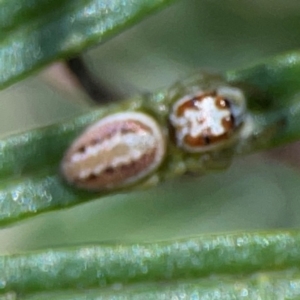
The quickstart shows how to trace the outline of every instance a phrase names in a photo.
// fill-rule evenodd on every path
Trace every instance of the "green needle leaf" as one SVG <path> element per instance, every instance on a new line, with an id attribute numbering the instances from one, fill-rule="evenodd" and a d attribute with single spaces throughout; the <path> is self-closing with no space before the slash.
<path id="1" fill-rule="evenodd" d="M 61 0 L 50 1 L 46 0 L 41 1 L 37 0 L 24 1 L 13 0 L 0 2 L 0 89 L 22 78 L 27 74 L 54 60 L 70 57 L 97 43 L 122 31 L 126 28 L 154 12 L 175 1 L 173 0 Z"/>
<path id="2" fill-rule="evenodd" d="M 229 71 L 222 77 L 216 78 L 201 74 L 161 91 L 105 107 L 61 123 L 0 139 L 0 227 L 43 212 L 67 207 L 111 194 L 152 186 L 190 171 L 203 174 L 216 169 L 225 169 L 237 155 L 242 155 L 299 140 L 300 136 L 300 52 L 291 52 L 262 62 L 241 70 Z M 0 256 L 0 300 L 69 299 L 202 299 L 300 299 L 300 231 L 286 231 L 211 235 L 153 243 L 88 245 L 35 251 L 35 252 Z M 174 101 L 194 88 L 213 84 L 214 80 L 220 80 L 241 88 L 247 97 L 249 113 L 247 121 L 248 129 L 230 149 L 220 149 L 204 155 L 184 153 L 176 147 L 172 138 L 168 140 L 167 154 L 162 166 L 147 178 L 129 188 L 93 193 L 78 190 L 66 184 L 60 173 L 60 163 L 67 148 L 83 129 L 104 116 L 121 111 L 141 111 L 153 116 L 167 134 L 169 127 L 169 112 Z M 53 61 L 71 57 L 94 45 L 115 35 L 152 13 L 176 1 L 172 0 L 12 0 L 0 2 L 0 90 Z"/>
<path id="3" fill-rule="evenodd" d="M 206 294 L 221 291 L 225 294 L 246 292 L 248 289 L 259 292 L 267 292 L 271 285 L 285 285 L 284 293 L 291 292 L 299 294 L 300 290 L 287 285 L 295 281 L 299 286 L 299 273 L 297 269 L 300 263 L 300 235 L 298 231 L 290 232 L 281 232 L 247 233 L 227 234 L 197 237 L 174 241 L 170 241 L 147 244 L 89 246 L 39 251 L 26 254 L 0 256 L 0 269 L 5 271 L 0 273 L 0 292 L 5 293 L 13 292 L 24 295 L 37 292 L 55 292 L 82 289 L 101 288 L 106 293 L 117 294 L 121 297 L 119 289 L 130 288 L 124 295 L 142 294 L 151 296 L 176 293 L 182 291 L 189 294 L 194 292 Z M 78 299 L 95 299 L 95 292 L 90 291 L 91 298 L 82 298 L 79 293 Z M 247 275 L 261 272 L 243 283 Z M 215 274 L 211 282 L 202 278 Z M 113 287 L 118 290 L 107 291 L 105 287 Z M 160 286 L 156 283 L 163 281 L 164 285 Z M 233 277 L 239 276 L 237 283 Z M 272 291 L 280 294 L 282 290 Z"/>
<path id="4" fill-rule="evenodd" d="M 296 51 L 280 55 L 244 69 L 227 72 L 227 81 L 241 84 L 247 93 L 248 98 L 250 98 L 250 106 L 267 107 L 268 110 L 280 108 L 286 108 L 288 104 L 292 102 L 299 103 L 295 97 L 299 92 L 300 62 L 300 53 Z"/>
<path id="5" fill-rule="evenodd" d="M 248 106 L 254 110 L 258 110 L 263 114 L 260 121 L 265 125 L 273 122 L 281 116 L 283 123 L 278 126 L 285 130 L 278 130 L 277 134 L 268 143 L 270 148 L 287 143 L 295 141 L 299 139 L 300 120 L 300 98 L 299 94 L 300 90 L 300 53 L 297 51 L 283 54 L 244 69 L 228 72 L 226 75 L 228 81 L 234 84 L 240 85 L 246 94 L 248 99 Z"/>
<path id="6" fill-rule="evenodd" d="M 239 140 L 235 148 L 215 151 L 207 158 L 203 164 L 199 164 L 202 154 L 188 154 L 177 148 L 171 139 L 168 142 L 166 159 L 160 168 L 149 177 L 143 180 L 132 187 L 95 193 L 79 191 L 75 188 L 68 186 L 60 176 L 60 163 L 65 151 L 76 136 L 87 126 L 104 116 L 115 112 L 126 111 L 143 111 L 153 116 L 162 127 L 167 131 L 170 108 L 175 98 L 181 97 L 193 86 L 201 86 L 222 79 L 199 74 L 185 81 L 180 82 L 168 89 L 147 96 L 131 99 L 93 111 L 69 121 L 5 138 L 0 141 L 0 224 L 4 225 L 28 216 L 55 209 L 66 207 L 114 193 L 127 192 L 133 189 L 145 188 L 184 174 L 187 170 L 201 174 L 217 169 L 223 169 L 229 166 L 232 158 L 237 154 L 242 155 L 300 139 L 300 104 L 297 85 L 300 80 L 298 73 L 300 66 L 299 53 L 295 52 L 280 56 L 244 70 L 226 73 L 229 82 L 242 87 L 246 94 L 252 118 L 252 124 L 248 134 Z M 282 79 L 283 85 L 281 89 L 277 88 Z"/>

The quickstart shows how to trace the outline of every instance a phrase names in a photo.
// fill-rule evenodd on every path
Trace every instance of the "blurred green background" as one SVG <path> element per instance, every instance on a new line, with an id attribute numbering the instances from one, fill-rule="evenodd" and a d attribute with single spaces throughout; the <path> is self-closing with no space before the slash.
<path id="1" fill-rule="evenodd" d="M 0 231 L 0 252 L 3 253 L 62 245 L 108 241 L 116 242 L 129 241 L 152 241 L 194 235 L 205 232 L 215 232 L 254 229 L 281 228 L 297 227 L 300 223 L 300 175 L 299 170 L 271 157 L 265 153 L 237 159 L 229 170 L 199 178 L 187 176 L 145 191 L 104 198 L 63 211 L 44 214 Z M 153 91 L 158 88 L 163 87 L 201 68 L 220 71 L 243 67 L 269 56 L 298 47 L 300 32 L 300 2 L 296 0 L 223 0 L 187 0 L 181 1 L 132 28 L 113 39 L 85 53 L 85 58 L 92 70 L 110 86 L 122 91 L 128 97 L 140 91 Z M 18 131 L 56 122 L 90 109 L 87 102 L 80 101 L 86 97 L 80 92 L 58 89 L 53 86 L 46 76 L 37 74 L 1 92 L 0 132 L 2 136 Z M 293 159 L 298 160 L 296 152 L 300 148 L 293 147 Z"/>

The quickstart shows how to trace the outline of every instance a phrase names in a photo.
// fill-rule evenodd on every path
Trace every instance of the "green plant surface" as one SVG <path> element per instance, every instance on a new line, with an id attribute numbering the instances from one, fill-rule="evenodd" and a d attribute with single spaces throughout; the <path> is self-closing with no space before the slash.
<path id="1" fill-rule="evenodd" d="M 274 147 L 286 143 L 295 141 L 299 139 L 300 113 L 299 91 L 300 63 L 300 56 L 299 52 L 292 52 L 272 58 L 251 67 L 227 73 L 227 80 L 232 83 L 240 85 L 246 94 L 248 99 L 248 105 L 250 109 L 258 110 L 265 115 L 261 117 L 261 122 L 271 122 L 281 113 L 284 118 L 282 126 L 286 129 L 281 131 L 273 138 L 271 143 L 269 143 L 269 147 Z"/>
<path id="2" fill-rule="evenodd" d="M 67 185 L 60 175 L 60 162 L 65 151 L 76 136 L 87 126 L 110 112 L 128 110 L 141 110 L 153 115 L 164 128 L 172 99 L 169 92 L 174 88 L 183 91 L 186 84 L 184 80 L 171 87 L 114 105 L 98 109 L 60 123 L 8 136 L 0 139 L 0 227 L 49 211 L 58 210 L 1 230 L 1 249 L 5 249 L 7 242 L 17 246 L 12 250 L 8 246 L 0 256 L 0 300 L 69 299 L 166 299 L 174 298 L 215 299 L 299 299 L 300 295 L 300 235 L 298 230 L 282 231 L 273 228 L 298 226 L 298 188 L 299 174 L 285 165 L 258 158 L 238 159 L 228 171 L 199 178 L 183 176 L 178 166 L 195 164 L 195 157 L 180 156 L 171 142 L 168 146 L 168 159 L 150 180 L 124 190 L 99 193 L 88 193 Z M 249 61 L 298 47 L 297 40 L 298 16 L 297 1 L 291 1 L 295 7 L 291 8 L 277 0 L 272 5 L 262 1 L 257 10 L 255 2 L 225 1 L 221 2 L 193 0 L 179 3 L 176 14 L 172 9 L 162 16 L 163 22 L 143 23 L 141 31 L 143 52 L 139 52 L 139 42 L 129 34 L 120 45 L 115 40 L 103 46 L 110 55 L 98 55 L 100 77 L 110 69 L 115 87 L 119 71 L 139 83 L 141 90 L 148 86 L 151 71 L 156 83 L 163 85 L 171 79 L 198 66 L 208 65 L 219 70 L 234 69 L 223 73 L 226 82 L 240 87 L 247 96 L 249 111 L 253 119 L 252 135 L 241 140 L 238 146 L 228 153 L 219 152 L 202 173 L 228 168 L 233 158 L 299 140 L 299 91 L 300 53 L 296 51 L 266 59 L 243 69 L 237 67 Z M 70 57 L 121 32 L 129 26 L 174 1 L 170 0 L 139 1 L 49 0 L 2 0 L 0 6 L 0 89 L 23 78 L 50 62 Z M 70 113 L 67 105 L 57 105 L 60 116 L 53 121 L 81 110 L 77 108 Z M 164 182 L 158 188 L 132 193 L 137 189 Z M 198 234 L 204 232 L 217 232 L 238 229 L 241 233 Z M 271 232 L 243 232 L 249 229 L 272 228 Z M 52 118 L 46 119 L 48 111 L 40 114 L 44 125 Z M 44 92 L 51 99 L 51 91 L 41 91 L 37 98 L 44 98 Z M 158 35 L 159 39 L 153 45 L 149 41 Z M 31 91 L 40 82 L 33 80 Z M 175 20 L 180 26 L 176 27 L 169 19 Z M 168 69 L 168 64 L 172 59 L 175 64 Z M 200 71 L 196 77 L 202 83 Z M 51 103 L 54 115 L 56 104 Z M 181 29 L 183 22 L 190 25 Z M 143 70 L 137 73 L 137 65 Z M 146 26 L 153 28 L 147 33 Z M 63 209 L 80 204 L 69 210 Z M 22 111 L 17 104 L 15 110 Z"/>
<path id="3" fill-rule="evenodd" d="M 0 192 L 0 223 L 3 225 L 30 215 L 72 205 L 103 196 L 116 191 L 98 193 L 82 192 L 70 187 L 61 179 L 59 166 L 64 152 L 73 139 L 81 132 L 83 128 L 105 115 L 116 111 L 133 110 L 140 110 L 150 112 L 163 126 L 167 126 L 167 117 L 174 95 L 182 95 L 190 85 L 202 85 L 217 79 L 198 75 L 178 83 L 169 89 L 163 90 L 146 97 L 138 97 L 85 114 L 67 122 L 11 136 L 0 141 L 0 159 L 1 163 L 0 174 L 2 188 Z M 228 81 L 239 85 L 249 87 L 244 89 L 249 100 L 249 107 L 257 102 L 263 101 L 264 90 L 268 90 L 271 96 L 268 98 L 270 103 L 280 103 L 280 109 L 268 112 L 268 108 L 262 108 L 257 112 L 253 112 L 253 133 L 244 140 L 240 141 L 235 153 L 229 155 L 244 154 L 293 141 L 299 139 L 299 105 L 296 101 L 297 91 L 295 82 L 299 80 L 297 74 L 300 65 L 299 54 L 295 52 L 278 57 L 245 70 L 227 73 Z M 164 164 L 150 179 L 142 182 L 133 188 L 147 187 L 170 178 L 182 175 L 186 171 L 180 167 L 184 163 L 187 168 L 198 165 L 199 156 L 182 155 L 170 142 L 168 146 L 168 158 Z M 222 152 L 212 159 L 201 171 L 207 172 L 216 168 L 223 169 L 229 165 L 228 152 Z M 273 81 L 278 81 L 282 76 L 287 84 L 280 94 L 272 95 Z M 259 85 L 253 82 L 253 73 Z M 255 97 L 250 93 L 255 90 Z M 261 80 L 257 79 L 261 75 Z M 293 93 L 289 92 L 293 89 Z M 283 91 L 287 91 L 285 95 Z"/>
<path id="4" fill-rule="evenodd" d="M 136 285 L 125 287 L 121 285 L 117 285 L 113 288 L 105 289 L 97 289 L 80 292 L 70 292 L 38 293 L 23 297 L 19 297 L 16 299 L 27 299 L 31 300 L 40 299 L 51 299 L 64 300 L 75 299 L 80 300 L 121 299 L 170 299 L 174 298 L 213 299 L 251 299 L 255 300 L 259 298 L 266 299 L 276 299 L 280 298 L 289 299 L 299 299 L 299 274 L 292 270 L 279 272 L 258 273 L 248 276 L 241 277 L 223 276 L 215 276 L 209 279 L 190 280 L 186 281 L 182 280 L 175 283 L 167 283 Z M 9 297 L 16 296 L 14 293 L 7 293 Z"/>
<path id="5" fill-rule="evenodd" d="M 40 1 L 36 0 L 22 1 L 0 1 L 0 89 L 20 79 L 44 65 L 52 61 L 72 56 L 91 46 L 120 32 L 130 25 L 135 23 L 151 13 L 162 8 L 174 0 L 88 0 Z"/>
<path id="6" fill-rule="evenodd" d="M 246 92 L 249 99 L 249 106 L 262 109 L 264 108 L 267 111 L 284 108 L 289 104 L 298 103 L 299 84 L 300 68 L 300 52 L 291 52 L 284 55 L 280 55 L 266 60 L 244 69 L 230 72 L 227 73 L 227 78 L 229 82 L 240 83 Z"/>
<path id="7" fill-rule="evenodd" d="M 185 293 L 200 292 L 205 293 L 204 287 L 217 292 L 221 281 L 224 276 L 225 293 L 241 293 L 241 288 L 247 290 L 242 278 L 233 284 L 238 277 L 232 280 L 231 275 L 242 276 L 254 274 L 254 278 L 247 280 L 248 285 L 253 284 L 256 289 L 263 291 L 271 284 L 285 284 L 285 291 L 279 289 L 273 293 L 300 293 L 299 288 L 288 287 L 287 282 L 299 282 L 299 275 L 296 268 L 299 264 L 300 235 L 298 231 L 284 232 L 241 233 L 204 236 L 172 241 L 159 242 L 148 244 L 107 245 L 75 247 L 67 249 L 57 249 L 38 251 L 27 254 L 23 254 L 0 257 L 0 264 L 2 272 L 0 278 L 2 294 L 12 292 L 23 295 L 41 291 L 45 292 L 66 291 L 75 287 L 82 289 L 103 288 L 117 284 L 120 288 L 136 284 L 152 284 L 157 281 L 164 284 L 153 293 L 152 288 L 147 292 L 147 285 L 141 287 L 140 292 L 148 294 L 153 297 L 157 294 L 174 293 L 181 290 Z M 213 274 L 215 279 L 208 284 L 207 280 L 198 280 Z M 129 291 L 134 295 L 139 292 L 139 287 L 136 291 Z M 267 274 L 255 275 L 258 271 Z M 92 296 L 85 299 L 97 299 Z M 112 294 L 117 292 L 111 290 Z"/>

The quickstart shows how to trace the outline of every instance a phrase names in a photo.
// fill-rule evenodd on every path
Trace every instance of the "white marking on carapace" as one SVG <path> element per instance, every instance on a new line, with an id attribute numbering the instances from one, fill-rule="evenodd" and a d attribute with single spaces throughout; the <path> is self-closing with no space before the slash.
<path id="1" fill-rule="evenodd" d="M 122 113 L 117 113 L 106 117 L 86 129 L 82 135 L 73 143 L 63 159 L 62 166 L 62 171 L 65 177 L 69 182 L 77 184 L 79 187 L 94 190 L 100 190 L 108 188 L 120 187 L 134 182 L 145 177 L 157 168 L 161 163 L 164 157 L 166 149 L 165 140 L 161 129 L 155 120 L 146 114 L 138 112 L 126 112 Z"/>
<path id="2" fill-rule="evenodd" d="M 192 136 L 192 137 L 196 137 L 208 131 L 209 130 L 211 135 L 221 135 L 225 133 L 225 129 L 222 123 L 223 118 L 230 117 L 230 110 L 218 109 L 216 108 L 215 99 L 214 97 L 209 96 L 205 98 L 200 102 L 194 103 L 198 110 L 192 109 L 186 109 L 181 117 L 177 117 L 175 121 L 182 128 L 180 132 L 181 138 L 188 134 Z M 181 104 L 179 101 L 178 106 L 179 106 L 185 102 L 185 99 Z"/>
<path id="3" fill-rule="evenodd" d="M 189 152 L 201 152 L 215 149 L 226 142 L 232 134 L 243 122 L 245 109 L 245 101 L 243 93 L 238 88 L 224 87 L 220 87 L 213 92 L 208 92 L 200 91 L 193 95 L 188 95 L 180 99 L 173 105 L 170 117 L 171 126 L 173 126 L 177 145 Z"/>

